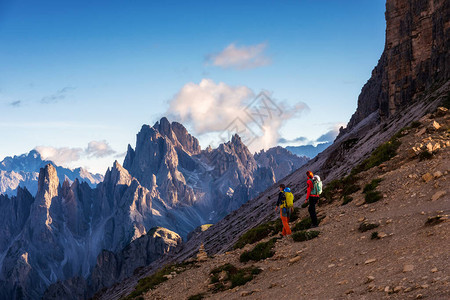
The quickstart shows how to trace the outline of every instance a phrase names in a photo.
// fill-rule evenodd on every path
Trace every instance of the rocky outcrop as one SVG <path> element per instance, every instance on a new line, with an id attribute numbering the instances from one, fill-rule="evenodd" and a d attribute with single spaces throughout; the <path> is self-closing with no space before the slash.
<path id="1" fill-rule="evenodd" d="M 416 1 L 390 0 L 386 2 L 386 38 L 384 51 L 377 65 L 372 72 L 372 76 L 364 86 L 358 99 L 358 107 L 347 126 L 347 129 L 341 132 L 347 132 L 368 116 L 374 112 L 383 120 L 399 112 L 404 108 L 422 97 L 424 91 L 435 88 L 444 83 L 450 78 L 450 56 L 449 52 L 450 26 L 449 18 L 450 6 L 447 0 L 420 0 Z"/>
<path id="2" fill-rule="evenodd" d="M 136 268 L 145 266 L 171 251 L 176 247 L 181 244 L 181 237 L 175 232 L 159 227 L 152 229 L 145 235 L 135 240 L 118 253 L 113 253 L 105 250 L 98 256 L 96 265 L 90 278 L 91 290 L 96 291 L 102 288 L 110 286 L 116 282 L 132 275 Z"/>

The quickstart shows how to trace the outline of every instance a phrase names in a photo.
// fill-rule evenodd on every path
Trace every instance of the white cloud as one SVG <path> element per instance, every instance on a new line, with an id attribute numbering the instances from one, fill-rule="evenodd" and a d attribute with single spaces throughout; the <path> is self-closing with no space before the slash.
<path id="1" fill-rule="evenodd" d="M 92 141 L 88 143 L 88 146 L 85 152 L 89 157 L 95 157 L 99 158 L 108 156 L 116 153 L 105 140 L 101 141 Z"/>
<path id="2" fill-rule="evenodd" d="M 246 102 L 254 97 L 253 93 L 248 87 L 242 86 L 233 87 L 221 82 L 216 84 L 212 79 L 202 79 L 199 84 L 191 83 L 184 85 L 171 101 L 168 113 L 183 123 L 187 123 L 193 126 L 194 131 L 198 134 L 202 134 L 213 131 L 220 131 L 233 121 L 244 108 Z"/>
<path id="3" fill-rule="evenodd" d="M 81 159 L 89 159 L 93 158 L 97 159 L 106 157 L 116 153 L 110 146 L 107 142 L 103 140 L 104 141 L 90 141 L 86 149 L 75 147 L 76 148 L 66 147 L 62 147 L 40 146 L 35 147 L 35 150 L 39 152 L 42 159 L 52 161 L 57 165 L 66 166 L 70 165 L 72 163 Z"/>
<path id="4" fill-rule="evenodd" d="M 75 148 L 63 147 L 59 148 L 47 146 L 38 146 L 34 149 L 39 152 L 43 160 L 49 160 L 53 162 L 58 165 L 65 165 L 71 162 L 79 160 L 83 152 L 83 148 Z"/>
<path id="5" fill-rule="evenodd" d="M 255 94 L 251 89 L 245 86 L 230 86 L 222 82 L 216 83 L 210 79 L 203 79 L 199 84 L 189 83 L 184 86 L 180 90 L 170 102 L 170 106 L 167 113 L 171 118 L 191 127 L 196 135 L 204 135 L 211 139 L 212 145 L 217 147 L 217 143 L 227 141 L 233 133 L 238 133 L 252 151 L 269 148 L 276 145 L 280 137 L 279 131 L 286 121 L 297 117 L 302 112 L 308 109 L 307 105 L 301 102 L 292 107 L 284 103 L 278 103 L 271 99 L 264 103 L 259 100 L 253 101 Z M 265 115 L 263 123 L 258 117 L 249 115 L 249 103 L 252 109 L 257 109 Z M 271 112 L 264 104 L 270 105 Z"/>
<path id="6" fill-rule="evenodd" d="M 270 58 L 264 55 L 264 51 L 267 46 L 267 43 L 256 44 L 258 45 L 243 46 L 239 47 L 232 43 L 219 53 L 207 55 L 207 61 L 213 64 L 212 65 L 224 68 L 246 69 L 250 69 L 262 66 L 267 65 L 271 62 Z"/>

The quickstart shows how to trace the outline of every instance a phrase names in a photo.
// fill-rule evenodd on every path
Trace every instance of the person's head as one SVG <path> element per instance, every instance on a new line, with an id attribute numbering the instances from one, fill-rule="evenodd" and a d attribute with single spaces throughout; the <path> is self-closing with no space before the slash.
<path id="1" fill-rule="evenodd" d="M 306 174 L 308 178 L 313 178 L 314 175 L 313 174 L 311 171 L 307 171 Z"/>
<path id="2" fill-rule="evenodd" d="M 285 189 L 285 185 L 284 184 L 280 184 L 279 187 L 280 191 L 283 191 Z"/>

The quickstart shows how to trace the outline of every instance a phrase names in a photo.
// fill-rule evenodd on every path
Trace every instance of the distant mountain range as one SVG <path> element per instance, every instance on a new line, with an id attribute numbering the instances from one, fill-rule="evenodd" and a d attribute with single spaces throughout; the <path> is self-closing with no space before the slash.
<path id="1" fill-rule="evenodd" d="M 82 168 L 71 169 L 58 166 L 51 161 L 43 160 L 40 154 L 36 150 L 32 150 L 28 154 L 24 154 L 17 156 L 4 158 L 0 163 L 0 194 L 5 194 L 11 196 L 16 194 L 18 187 L 26 188 L 32 195 L 36 194 L 38 185 L 37 184 L 40 168 L 44 167 L 48 164 L 52 164 L 56 169 L 58 173 L 59 182 L 63 182 L 67 178 L 71 183 L 77 179 L 82 182 L 87 182 L 89 186 L 94 187 L 103 180 L 103 175 L 99 174 L 93 174 Z"/>
<path id="2" fill-rule="evenodd" d="M 312 145 L 294 146 L 289 146 L 285 147 L 286 149 L 295 154 L 299 156 L 305 156 L 311 159 L 313 158 L 323 151 L 331 145 L 334 144 L 331 142 L 324 142 L 326 143 L 321 143 L 316 145 L 316 146 Z"/>
<path id="3" fill-rule="evenodd" d="M 7 158 L 1 163 L 4 170 L 10 174 L 30 174 L 30 180 L 23 180 L 10 186 L 9 190 L 16 188 L 18 192 L 14 196 L 0 195 L 0 271 L 0 299 L 40 298 L 48 286 L 58 281 L 67 280 L 63 288 L 74 284 L 89 295 L 132 274 L 134 269 L 153 261 L 186 238 L 188 233 L 203 224 L 216 222 L 306 163 L 309 158 L 296 156 L 282 147 L 278 147 L 252 154 L 237 134 L 214 150 L 210 147 L 202 150 L 197 139 L 188 133 L 185 127 L 179 123 L 163 118 L 152 126 L 143 125 L 137 136 L 135 148 L 129 145 L 123 166 L 116 161 L 107 171 L 102 182 L 92 188 L 94 180 L 79 169 L 72 171 L 42 160 L 36 151 L 13 158 Z M 61 295 L 59 288 L 55 287 L 48 293 Z M 93 180 L 88 185 L 76 176 Z M 167 228 L 155 231 L 155 227 Z"/>

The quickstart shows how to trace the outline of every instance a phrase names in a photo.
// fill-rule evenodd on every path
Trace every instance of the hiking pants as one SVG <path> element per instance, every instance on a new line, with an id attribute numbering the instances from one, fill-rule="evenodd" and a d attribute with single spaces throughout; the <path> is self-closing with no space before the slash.
<path id="1" fill-rule="evenodd" d="M 288 214 L 286 213 L 284 217 L 283 214 L 283 208 L 280 208 L 280 215 L 282 222 L 283 226 L 282 233 L 283 236 L 290 235 L 292 233 L 288 223 L 289 221 Z"/>
<path id="2" fill-rule="evenodd" d="M 319 197 L 315 196 L 310 196 L 309 199 L 309 204 L 308 209 L 311 219 L 312 225 L 314 226 L 318 226 L 318 221 L 316 211 L 316 204 L 318 203 Z"/>

